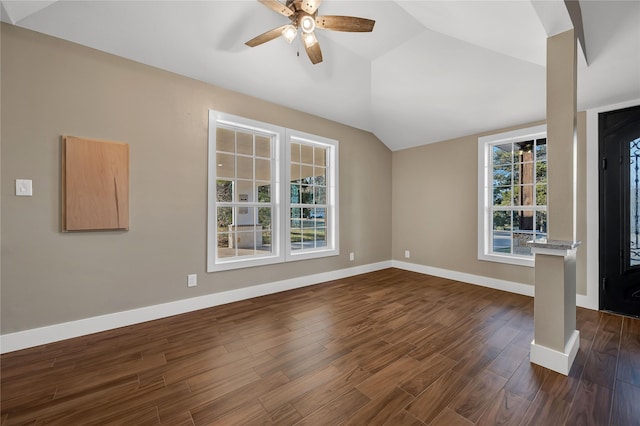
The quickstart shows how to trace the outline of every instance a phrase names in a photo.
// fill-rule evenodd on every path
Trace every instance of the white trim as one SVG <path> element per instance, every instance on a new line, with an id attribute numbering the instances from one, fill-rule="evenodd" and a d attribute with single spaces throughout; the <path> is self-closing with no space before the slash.
<path id="1" fill-rule="evenodd" d="M 389 268 L 393 265 L 391 261 L 380 262 L 279 281 L 186 299 L 125 311 L 58 324 L 8 334 L 0 335 L 0 353 L 6 353 L 63 340 L 149 321 L 256 297 L 308 286 Z"/>
<path id="2" fill-rule="evenodd" d="M 530 285 L 471 274 L 439 268 L 394 260 L 392 260 L 392 267 L 419 273 L 436 276 L 462 282 L 514 293 L 532 297 L 534 296 L 534 286 Z M 587 309 L 598 310 L 597 304 L 593 305 L 591 300 L 587 296 L 576 294 L 576 305 Z"/>
<path id="3" fill-rule="evenodd" d="M 578 146 L 577 123 L 577 118 L 574 114 L 574 131 L 572 145 L 572 241 L 577 241 L 577 229 L 578 207 Z"/>
<path id="4" fill-rule="evenodd" d="M 492 205 L 492 184 L 489 177 L 489 168 L 491 164 L 491 146 L 501 143 L 513 143 L 546 137 L 547 125 L 539 125 L 506 132 L 484 136 L 478 138 L 478 260 L 511 264 L 529 267 L 534 267 L 534 261 L 532 256 L 525 256 L 513 254 L 502 254 L 492 252 L 490 244 L 492 232 L 491 216 L 489 212 Z M 524 208 L 513 206 L 513 210 Z M 545 210 L 538 209 L 534 205 L 533 210 Z"/>
<path id="5" fill-rule="evenodd" d="M 575 329 L 565 346 L 564 352 L 560 352 L 550 348 L 536 344 L 534 339 L 531 344 L 530 351 L 530 362 L 534 363 L 567 376 L 575 359 L 578 350 L 580 345 L 579 331 Z"/>
<path id="6" fill-rule="evenodd" d="M 462 282 L 523 295 L 533 297 L 534 295 L 534 286 L 510 281 L 503 280 L 450 270 L 406 262 L 393 260 L 392 267 L 419 273 L 436 276 Z"/>
<path id="7" fill-rule="evenodd" d="M 587 309 L 595 310 L 599 310 L 599 306 L 597 296 L 596 297 L 594 302 L 593 298 L 589 295 L 586 295 L 576 294 L 576 305 Z"/>
<path id="8" fill-rule="evenodd" d="M 532 254 L 538 254 L 556 256 L 560 256 L 565 257 L 576 254 L 577 249 L 562 249 L 550 248 L 532 247 Z"/>
<path id="9" fill-rule="evenodd" d="M 521 256 L 515 255 L 488 253 L 482 253 L 478 252 L 478 260 L 494 262 L 499 263 L 511 264 L 521 266 L 529 267 L 533 268 L 535 265 L 533 258 L 525 258 Z"/>
<path id="10" fill-rule="evenodd" d="M 444 278 L 532 297 L 534 296 L 534 286 L 515 282 L 400 261 L 392 260 L 300 277 L 186 299 L 125 311 L 12 333 L 0 335 L 0 353 L 6 353 L 54 342 L 153 320 L 252 298 L 284 291 L 389 268 L 395 268 Z M 591 309 L 598 309 L 589 305 L 590 300 L 585 296 L 577 295 L 577 305 Z"/>
<path id="11" fill-rule="evenodd" d="M 331 256 L 339 255 L 339 151 L 339 141 L 332 139 L 212 110 L 209 110 L 208 155 L 207 272 L 213 272 Z M 272 211 L 272 236 L 272 254 L 249 256 L 241 256 L 222 259 L 218 257 L 217 228 L 217 209 L 219 205 L 216 200 L 217 159 L 216 142 L 218 124 L 225 126 L 271 136 L 273 141 L 271 160 L 272 164 L 272 174 L 271 178 L 272 196 L 270 207 Z M 299 143 L 325 147 L 328 154 L 326 169 L 327 177 L 326 226 L 326 247 L 315 249 L 291 250 L 289 213 L 290 209 L 290 146 L 293 141 Z M 255 202 L 249 206 L 259 207 Z M 235 201 L 226 204 L 237 205 Z"/>
<path id="12" fill-rule="evenodd" d="M 209 110 L 208 149 L 208 192 L 207 203 L 208 207 L 207 216 L 207 272 L 212 272 L 265 265 L 284 262 L 285 258 L 280 248 L 279 239 L 281 232 L 279 217 L 282 214 L 278 200 L 280 196 L 279 173 L 281 166 L 280 160 L 285 128 L 213 110 Z M 272 248 L 273 252 L 269 255 L 245 256 L 238 258 L 231 258 L 224 260 L 218 259 L 217 228 L 217 211 L 216 194 L 217 164 L 216 141 L 218 124 L 229 126 L 271 136 L 273 142 L 271 159 L 272 175 L 271 179 L 272 193 L 272 202 L 270 206 L 272 210 Z"/>
<path id="13" fill-rule="evenodd" d="M 599 170 L 600 164 L 599 153 L 598 114 L 604 112 L 640 105 L 640 98 L 629 101 L 587 110 L 586 159 L 586 229 L 587 272 L 586 276 L 587 284 L 587 296 L 577 295 L 577 301 L 579 305 L 595 310 L 599 309 Z"/>
<path id="14" fill-rule="evenodd" d="M 339 255 L 339 148 L 339 141 L 291 129 L 286 129 L 285 136 L 286 143 L 284 179 L 285 185 L 283 204 L 285 222 L 283 226 L 284 232 L 284 248 L 286 261 L 294 261 Z M 306 144 L 316 147 L 323 147 L 327 149 L 326 168 L 327 189 L 326 212 L 326 247 L 319 249 L 306 249 L 295 251 L 291 250 L 290 230 L 291 220 L 290 215 L 291 201 L 290 197 L 291 167 L 291 151 L 290 147 L 292 143 Z"/>
<path id="15" fill-rule="evenodd" d="M 544 135 L 546 136 L 547 127 L 546 124 L 543 125 L 534 126 L 526 128 L 518 129 L 506 132 L 479 137 L 479 143 L 483 145 L 489 143 L 493 144 L 503 142 L 512 142 L 526 141 L 530 139 L 536 139 Z"/>

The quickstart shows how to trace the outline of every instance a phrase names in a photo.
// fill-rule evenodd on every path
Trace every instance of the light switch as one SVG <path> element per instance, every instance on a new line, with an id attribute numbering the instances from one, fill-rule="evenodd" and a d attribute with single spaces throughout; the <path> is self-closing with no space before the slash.
<path id="1" fill-rule="evenodd" d="M 16 179 L 16 196 L 32 196 L 32 180 L 20 179 Z"/>

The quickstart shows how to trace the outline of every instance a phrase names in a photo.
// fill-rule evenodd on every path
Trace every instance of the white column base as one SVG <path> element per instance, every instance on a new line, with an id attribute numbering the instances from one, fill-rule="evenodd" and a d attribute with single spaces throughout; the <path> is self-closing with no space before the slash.
<path id="1" fill-rule="evenodd" d="M 531 344 L 530 353 L 530 362 L 534 363 L 567 376 L 574 361 L 580 344 L 579 333 L 578 329 L 574 331 L 565 346 L 564 352 L 560 352 L 550 348 L 536 344 L 534 339 Z"/>

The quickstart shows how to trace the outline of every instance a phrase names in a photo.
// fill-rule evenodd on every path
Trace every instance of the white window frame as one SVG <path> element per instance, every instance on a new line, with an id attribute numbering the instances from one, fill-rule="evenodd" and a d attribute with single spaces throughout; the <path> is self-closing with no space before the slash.
<path id="1" fill-rule="evenodd" d="M 212 272 L 267 265 L 285 262 L 339 255 L 338 172 L 338 141 L 217 111 L 209 110 L 208 152 L 208 179 L 207 272 Z M 217 175 L 216 138 L 218 124 L 225 126 L 270 136 L 272 140 L 271 168 L 272 172 L 271 205 L 272 212 L 271 233 L 271 254 L 234 257 L 219 259 L 217 239 L 217 191 L 216 187 Z M 290 233 L 290 179 L 291 175 L 290 164 L 290 142 L 304 143 L 327 148 L 327 182 L 326 247 L 292 251 Z"/>
<path id="2" fill-rule="evenodd" d="M 285 213 L 286 218 L 285 235 L 290 237 L 290 226 L 289 213 L 291 208 L 290 197 L 291 167 L 291 152 L 289 148 L 291 143 L 309 144 L 327 149 L 326 168 L 327 174 L 326 178 L 327 182 L 326 219 L 326 246 L 322 248 L 307 249 L 292 251 L 291 246 L 291 238 L 286 238 L 286 256 L 289 261 L 339 255 L 339 236 L 338 199 L 338 172 L 339 168 L 338 159 L 338 141 L 294 130 L 287 129 L 286 136 L 286 177 L 284 182 L 286 182 Z"/>
<path id="3" fill-rule="evenodd" d="M 284 261 L 284 252 L 280 250 L 281 218 L 282 214 L 280 206 L 281 192 L 280 175 L 277 171 L 281 169 L 280 163 L 282 156 L 282 136 L 285 130 L 280 127 L 216 111 L 209 110 L 208 170 L 208 211 L 207 240 L 208 247 L 207 256 L 207 271 L 210 272 L 271 264 Z M 216 130 L 218 124 L 239 129 L 270 136 L 272 140 L 271 167 L 272 172 L 271 181 L 272 186 L 271 197 L 272 218 L 271 225 L 272 251 L 270 255 L 257 255 L 218 259 L 217 230 L 217 195 L 216 190 L 217 170 L 216 147 Z"/>
<path id="4" fill-rule="evenodd" d="M 534 256 L 500 253 L 496 253 L 491 250 L 492 235 L 492 220 L 493 192 L 492 157 L 492 146 L 507 143 L 514 143 L 545 138 L 547 131 L 546 124 L 482 137 L 478 139 L 478 260 L 497 262 L 530 267 L 534 267 Z M 546 211 L 546 205 L 544 208 L 536 206 L 534 210 Z"/>

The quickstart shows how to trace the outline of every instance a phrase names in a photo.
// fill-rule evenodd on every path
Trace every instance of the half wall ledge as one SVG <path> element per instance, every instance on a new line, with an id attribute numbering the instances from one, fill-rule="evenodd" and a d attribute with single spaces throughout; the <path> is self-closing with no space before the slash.
<path id="1" fill-rule="evenodd" d="M 535 259 L 534 320 L 534 339 L 531 344 L 530 357 L 531 362 L 552 370 L 564 375 L 568 375 L 579 347 L 579 332 L 576 328 L 576 251 L 580 241 L 569 241 L 538 239 L 527 243 L 532 249 Z"/>

